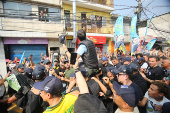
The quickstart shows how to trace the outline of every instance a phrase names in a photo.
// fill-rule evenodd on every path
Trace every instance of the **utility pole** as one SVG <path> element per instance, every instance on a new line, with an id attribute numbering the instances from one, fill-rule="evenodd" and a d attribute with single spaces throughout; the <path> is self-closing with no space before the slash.
<path id="1" fill-rule="evenodd" d="M 138 29 L 138 27 L 140 22 L 141 12 L 141 0 L 138 0 L 138 6 L 135 12 L 136 14 L 137 12 L 137 23 L 136 30 L 138 35 L 139 35 L 138 32 L 139 34 Z"/>
<path id="2" fill-rule="evenodd" d="M 76 30 L 76 0 L 73 0 L 72 6 L 73 4 L 72 9 L 73 7 L 73 38 L 72 43 L 76 43 L 76 37 L 77 39 Z"/>

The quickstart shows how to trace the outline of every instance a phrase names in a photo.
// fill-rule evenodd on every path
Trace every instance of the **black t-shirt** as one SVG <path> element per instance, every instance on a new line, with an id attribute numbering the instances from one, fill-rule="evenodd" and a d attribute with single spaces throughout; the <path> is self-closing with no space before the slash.
<path id="1" fill-rule="evenodd" d="M 26 106 L 24 110 L 26 113 L 41 113 L 45 110 L 43 106 L 42 107 L 43 101 L 43 100 L 41 96 L 40 95 L 36 95 L 31 91 L 29 91 L 27 95 L 28 100 Z M 47 107 L 49 106 L 44 106 Z"/>
<path id="2" fill-rule="evenodd" d="M 131 83 L 133 84 L 129 85 L 133 87 L 135 91 L 135 95 L 136 99 L 135 100 L 135 104 L 138 105 L 138 102 L 142 100 L 143 98 L 143 94 L 141 89 L 138 85 L 133 82 Z"/>
<path id="3" fill-rule="evenodd" d="M 140 73 L 136 73 L 138 74 L 133 75 L 133 82 L 137 84 L 141 89 L 143 93 L 144 95 L 147 90 L 147 85 L 146 80 L 142 77 Z"/>
<path id="4" fill-rule="evenodd" d="M 146 76 L 148 79 L 155 80 L 162 80 L 164 76 L 164 72 L 162 67 L 157 66 L 153 68 L 148 67 L 148 70 Z M 150 87 L 151 83 L 147 82 L 148 89 Z"/>

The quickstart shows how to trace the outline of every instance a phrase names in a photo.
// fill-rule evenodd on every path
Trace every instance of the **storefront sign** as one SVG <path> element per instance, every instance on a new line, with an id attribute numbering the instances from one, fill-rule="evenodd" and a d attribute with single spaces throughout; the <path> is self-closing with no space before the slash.
<path id="1" fill-rule="evenodd" d="M 37 39 L 31 38 L 4 38 L 4 44 L 48 44 L 48 39 L 42 39 L 38 38 L 40 39 L 36 38 Z"/>
<path id="2" fill-rule="evenodd" d="M 93 41 L 94 44 L 106 44 L 106 37 L 100 36 L 87 36 L 89 40 Z M 81 43 L 80 42 L 80 41 L 77 37 L 78 41 L 77 39 L 77 44 Z"/>

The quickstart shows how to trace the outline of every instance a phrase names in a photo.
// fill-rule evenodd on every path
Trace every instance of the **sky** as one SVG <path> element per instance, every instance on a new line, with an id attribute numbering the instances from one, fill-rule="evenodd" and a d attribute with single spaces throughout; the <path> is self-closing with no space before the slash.
<path id="1" fill-rule="evenodd" d="M 145 6 L 144 11 L 148 17 L 148 18 L 152 17 L 153 14 L 151 13 L 153 13 L 157 14 L 153 16 L 156 16 L 161 15 L 166 13 L 169 12 L 170 12 L 170 0 L 141 0 L 142 5 L 144 8 Z M 135 14 L 134 15 L 135 8 L 128 7 L 131 6 L 133 7 L 138 5 L 138 1 L 137 3 L 138 0 L 114 0 L 114 9 L 116 10 L 111 13 L 125 16 L 133 17 Z M 142 11 L 141 15 L 141 19 L 147 19 L 147 18 Z M 129 8 L 131 9 L 117 10 L 115 9 L 121 9 L 123 8 Z M 119 6 L 121 5 L 126 5 L 124 6 Z"/>

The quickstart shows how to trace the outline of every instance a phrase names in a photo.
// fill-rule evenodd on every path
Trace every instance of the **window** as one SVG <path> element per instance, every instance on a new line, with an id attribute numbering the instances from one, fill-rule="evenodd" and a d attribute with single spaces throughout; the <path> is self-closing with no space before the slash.
<path id="1" fill-rule="evenodd" d="M 8 2 L 4 3 L 4 9 L 5 17 L 15 18 L 19 18 L 30 19 L 32 18 L 32 6 L 28 4 L 19 3 L 11 2 Z"/>
<path id="2" fill-rule="evenodd" d="M 59 9 L 52 8 L 38 7 L 39 15 L 39 21 L 52 22 L 61 22 L 61 10 Z"/>
<path id="3" fill-rule="evenodd" d="M 106 27 L 106 17 L 102 17 L 102 26 L 105 27 Z"/>

